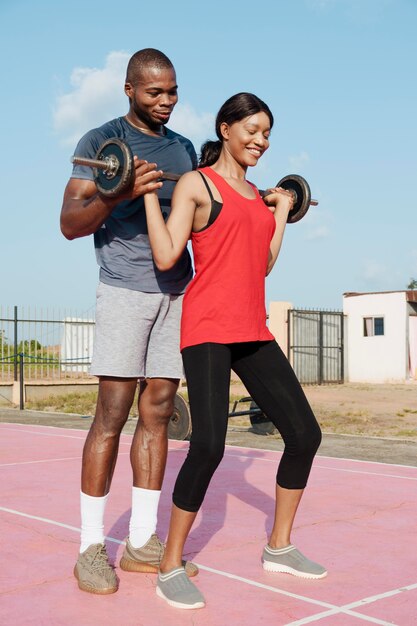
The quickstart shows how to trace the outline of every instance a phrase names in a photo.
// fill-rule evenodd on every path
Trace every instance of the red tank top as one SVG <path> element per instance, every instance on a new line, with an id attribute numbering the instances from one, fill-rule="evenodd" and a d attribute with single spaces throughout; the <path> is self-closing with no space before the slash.
<path id="1" fill-rule="evenodd" d="M 266 325 L 265 292 L 265 279 L 270 243 L 275 230 L 275 220 L 273 214 L 265 205 L 255 187 L 256 198 L 252 199 L 245 198 L 231 187 L 223 178 L 210 168 L 200 169 L 214 184 L 222 197 L 223 205 L 219 215 L 208 228 L 191 235 L 195 269 L 195 275 L 185 291 L 181 325 L 181 349 L 206 342 L 229 343 L 270 340 L 274 338 Z"/>

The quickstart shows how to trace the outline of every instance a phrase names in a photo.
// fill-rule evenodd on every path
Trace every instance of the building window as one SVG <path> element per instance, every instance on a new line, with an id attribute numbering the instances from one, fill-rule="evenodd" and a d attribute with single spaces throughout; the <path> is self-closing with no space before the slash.
<path id="1" fill-rule="evenodd" d="M 384 335 L 384 317 L 365 317 L 363 321 L 364 321 L 363 330 L 364 328 L 364 337 L 376 336 L 380 336 Z"/>

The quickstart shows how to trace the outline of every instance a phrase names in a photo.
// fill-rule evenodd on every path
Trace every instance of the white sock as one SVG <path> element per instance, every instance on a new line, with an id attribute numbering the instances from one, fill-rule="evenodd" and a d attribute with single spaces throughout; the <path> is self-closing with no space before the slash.
<path id="1" fill-rule="evenodd" d="M 104 543 L 104 512 L 108 497 L 108 494 L 102 497 L 98 497 L 90 496 L 80 491 L 81 523 L 81 540 L 80 553 L 85 551 L 92 544 Z"/>
<path id="2" fill-rule="evenodd" d="M 139 548 L 146 544 L 150 537 L 156 532 L 157 518 L 157 513 L 161 491 L 132 487 L 132 505 L 130 522 L 129 527 L 129 540 L 134 548 Z"/>

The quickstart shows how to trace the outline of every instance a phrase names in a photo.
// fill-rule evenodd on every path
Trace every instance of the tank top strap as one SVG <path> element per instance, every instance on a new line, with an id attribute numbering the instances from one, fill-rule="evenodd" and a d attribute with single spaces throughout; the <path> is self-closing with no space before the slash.
<path id="1" fill-rule="evenodd" d="M 224 191 L 228 192 L 231 188 L 230 187 L 223 178 L 223 177 L 216 173 L 211 167 L 207 166 L 198 170 L 209 178 L 214 184 L 222 196 Z"/>
<path id="2" fill-rule="evenodd" d="M 210 199 L 212 203 L 214 202 L 214 198 L 211 190 L 207 182 L 206 178 L 200 170 L 197 170 L 201 177 L 208 192 Z"/>
<path id="3" fill-rule="evenodd" d="M 234 188 L 225 181 L 223 177 L 213 170 L 211 167 L 207 166 L 198 170 L 201 174 L 202 171 L 213 183 L 218 190 L 222 197 L 224 197 L 224 194 L 231 195 L 237 194 L 240 198 L 245 199 Z M 249 199 L 247 200 L 261 199 L 259 191 L 255 185 L 246 179 L 246 181 L 253 189 L 255 193 L 255 199 Z"/>

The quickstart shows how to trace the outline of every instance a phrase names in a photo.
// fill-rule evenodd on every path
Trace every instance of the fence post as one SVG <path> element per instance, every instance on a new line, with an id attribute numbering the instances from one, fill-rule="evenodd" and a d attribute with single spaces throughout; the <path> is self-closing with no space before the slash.
<path id="1" fill-rule="evenodd" d="M 24 410 L 24 354 L 20 352 L 19 356 L 20 372 L 19 371 L 20 383 L 20 404 L 19 406 L 20 410 Z"/>
<path id="2" fill-rule="evenodd" d="M 345 376 L 344 367 L 344 360 L 345 356 L 344 351 L 344 312 L 340 313 L 340 327 L 341 331 L 340 346 L 340 360 L 341 358 L 340 365 L 341 382 L 343 385 Z"/>
<path id="3" fill-rule="evenodd" d="M 324 372 L 324 363 L 323 356 L 324 358 L 323 337 L 323 313 L 321 310 L 319 313 L 319 327 L 318 348 L 319 352 L 318 357 L 318 368 L 319 366 L 318 384 L 321 385 L 323 384 Z"/>
<path id="4" fill-rule="evenodd" d="M 18 381 L 18 361 L 17 363 L 18 355 L 18 332 L 17 334 L 18 328 L 18 311 L 17 306 L 14 306 L 14 381 Z"/>

